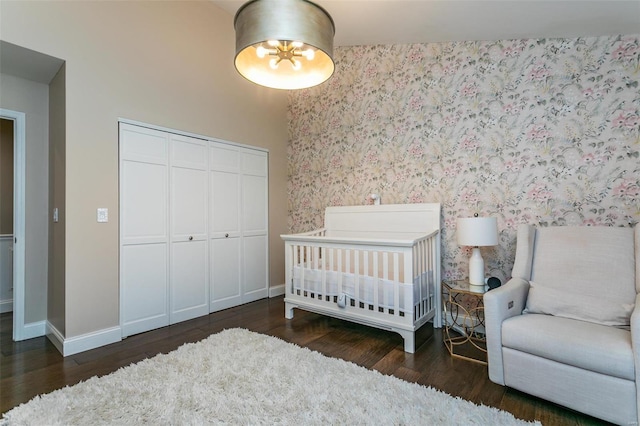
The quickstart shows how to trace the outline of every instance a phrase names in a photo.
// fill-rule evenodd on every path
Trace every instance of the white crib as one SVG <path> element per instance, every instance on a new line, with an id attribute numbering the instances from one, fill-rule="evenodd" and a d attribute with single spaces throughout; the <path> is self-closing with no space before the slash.
<path id="1" fill-rule="evenodd" d="M 436 203 L 421 204 L 327 207 L 325 211 L 325 228 L 301 234 L 284 235 L 286 271 L 285 317 L 292 320 L 294 307 L 400 333 L 404 340 L 404 350 L 411 353 L 415 351 L 415 331 L 429 320 L 433 320 L 434 327 L 441 328 L 442 320 L 440 274 L 440 205 Z"/>

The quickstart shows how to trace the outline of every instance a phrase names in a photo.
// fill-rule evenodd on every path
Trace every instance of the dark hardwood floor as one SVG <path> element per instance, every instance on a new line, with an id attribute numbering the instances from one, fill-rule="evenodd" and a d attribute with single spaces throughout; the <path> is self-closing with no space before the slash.
<path id="1" fill-rule="evenodd" d="M 541 421 L 545 425 L 584 425 L 603 424 L 597 420 L 490 382 L 487 376 L 486 366 L 468 361 L 451 358 L 442 342 L 442 331 L 427 324 L 420 331 L 415 354 L 404 353 L 402 340 L 398 334 L 355 324 L 295 309 L 295 319 L 285 320 L 283 296 L 251 303 L 171 326 L 129 337 L 120 342 L 64 358 L 45 337 L 19 342 L 12 342 L 12 313 L 0 315 L 0 409 L 2 413 L 36 396 L 92 377 L 105 375 L 127 365 L 158 354 L 172 351 L 184 343 L 195 342 L 224 329 L 238 327 L 277 337 L 301 346 L 409 381 L 427 385 L 476 403 L 496 407 L 510 412 L 520 419 Z"/>

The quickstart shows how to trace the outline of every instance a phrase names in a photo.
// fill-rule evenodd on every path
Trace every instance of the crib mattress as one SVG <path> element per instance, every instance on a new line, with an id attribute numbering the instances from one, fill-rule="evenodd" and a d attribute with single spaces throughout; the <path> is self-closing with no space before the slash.
<path id="1" fill-rule="evenodd" d="M 375 294 L 377 288 L 378 306 L 387 309 L 395 309 L 394 292 L 397 286 L 399 293 L 399 311 L 406 313 L 413 313 L 414 306 L 420 302 L 421 296 L 423 300 L 433 294 L 432 271 L 426 271 L 420 276 L 414 277 L 413 284 L 409 284 L 386 279 L 338 271 L 307 268 L 299 265 L 293 267 L 293 282 L 294 290 L 306 291 L 317 295 L 330 296 L 337 296 L 343 293 L 352 299 L 370 305 L 375 305 Z M 326 290 L 323 286 L 322 279 L 323 273 L 326 274 Z M 304 272 L 304 282 L 302 279 Z"/>

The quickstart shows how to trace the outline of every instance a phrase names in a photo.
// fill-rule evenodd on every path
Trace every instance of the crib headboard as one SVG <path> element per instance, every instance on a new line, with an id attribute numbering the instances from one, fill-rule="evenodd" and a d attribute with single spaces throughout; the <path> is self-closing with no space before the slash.
<path id="1" fill-rule="evenodd" d="M 325 228 L 327 232 L 327 236 L 365 238 L 406 238 L 413 237 L 417 234 L 424 234 L 440 229 L 440 203 L 422 203 L 420 204 L 399 204 L 327 207 L 325 211 Z"/>

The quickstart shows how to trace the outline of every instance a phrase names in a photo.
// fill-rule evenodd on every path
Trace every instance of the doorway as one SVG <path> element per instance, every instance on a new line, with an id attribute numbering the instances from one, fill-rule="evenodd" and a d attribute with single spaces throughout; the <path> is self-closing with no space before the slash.
<path id="1" fill-rule="evenodd" d="M 26 166 L 25 159 L 25 133 L 26 129 L 25 114 L 21 112 L 4 109 L 0 109 L 0 118 L 3 122 L 3 126 L 12 124 L 12 132 L 6 134 L 11 134 L 13 138 L 13 190 L 12 233 L 13 241 L 11 254 L 12 258 L 12 292 L 13 328 L 13 340 L 18 341 L 25 339 L 24 315 L 25 263 L 25 173 Z M 0 232 L 2 232 L 2 223 L 0 223 Z M 0 256 L 6 254 L 0 252 Z M 4 220 L 0 216 L 0 221 Z"/>
<path id="2" fill-rule="evenodd" d="M 0 117 L 0 313 L 7 313 L 13 311 L 13 257 L 12 253 L 13 243 L 13 179 L 14 169 L 13 165 L 14 159 L 14 121 Z"/>

